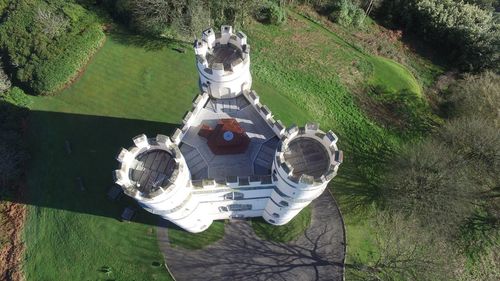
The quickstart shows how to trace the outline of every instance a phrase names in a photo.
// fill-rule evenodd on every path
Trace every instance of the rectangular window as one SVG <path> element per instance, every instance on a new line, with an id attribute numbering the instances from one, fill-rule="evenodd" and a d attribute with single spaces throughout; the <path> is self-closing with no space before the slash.
<path id="1" fill-rule="evenodd" d="M 230 211 L 243 211 L 250 210 L 252 209 L 252 205 L 250 204 L 232 204 L 228 206 Z"/>

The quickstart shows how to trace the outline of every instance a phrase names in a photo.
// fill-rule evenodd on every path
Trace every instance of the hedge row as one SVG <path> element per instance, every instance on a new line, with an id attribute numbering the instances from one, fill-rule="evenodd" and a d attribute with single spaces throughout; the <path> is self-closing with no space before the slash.
<path id="1" fill-rule="evenodd" d="M 0 26 L 0 47 L 5 55 L 7 60 L 6 68 L 11 72 L 15 82 L 19 83 L 32 90 L 33 94 L 49 94 L 58 91 L 74 78 L 89 59 L 101 45 L 105 37 L 97 18 L 91 13 L 73 1 L 55 0 L 48 1 L 34 0 L 11 1 L 4 16 L 4 20 Z"/>

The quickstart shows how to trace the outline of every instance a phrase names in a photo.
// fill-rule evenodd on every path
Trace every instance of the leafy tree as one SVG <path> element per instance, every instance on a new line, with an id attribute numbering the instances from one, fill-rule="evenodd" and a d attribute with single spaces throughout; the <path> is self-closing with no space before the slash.
<path id="1" fill-rule="evenodd" d="M 281 5 L 275 2 L 271 1 L 265 1 L 256 8 L 255 17 L 258 21 L 271 24 L 278 25 L 282 24 L 286 22 L 286 9 Z"/>
<path id="2" fill-rule="evenodd" d="M 473 5 L 475 5 L 483 9 L 488 10 L 492 10 L 496 7 L 499 7 L 500 5 L 500 1 L 498 0 L 466 0 L 463 2 Z M 464 1 L 462 0 L 454 0 L 457 2 Z"/>
<path id="3" fill-rule="evenodd" d="M 395 0 L 391 1 L 385 0 L 379 10 L 377 14 L 397 27 L 416 33 L 442 51 L 448 58 L 454 64 L 464 70 L 471 70 L 476 71 L 487 69 L 499 70 L 500 60 L 500 27 L 492 12 L 483 10 L 477 6 L 468 4 L 461 1 L 457 2 L 453 0 Z"/>
<path id="4" fill-rule="evenodd" d="M 100 25 L 95 16 L 73 1 L 54 0 L 50 1 L 28 0 L 11 1 L 4 14 L 0 28 L 0 47 L 5 56 L 4 60 L 13 80 L 20 82 L 24 88 L 29 88 L 35 94 L 45 94 L 52 93 L 60 89 L 74 78 L 92 55 L 101 45 L 104 39 L 104 34 Z"/>
<path id="5" fill-rule="evenodd" d="M 341 0 L 337 2 L 334 2 L 333 8 L 333 12 L 330 13 L 330 19 L 335 22 L 343 26 L 349 26 L 360 27 L 363 25 L 365 17 L 365 12 L 355 4 L 349 0 Z"/>

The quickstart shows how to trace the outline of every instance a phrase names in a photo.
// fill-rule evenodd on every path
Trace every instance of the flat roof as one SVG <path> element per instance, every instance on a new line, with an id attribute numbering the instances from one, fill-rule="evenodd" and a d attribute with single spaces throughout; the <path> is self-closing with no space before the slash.
<path id="1" fill-rule="evenodd" d="M 142 153 L 138 154 L 129 171 L 131 181 L 135 182 L 138 190 L 144 193 L 148 193 L 153 192 L 159 188 L 167 186 L 170 178 L 175 168 L 175 161 L 171 154 L 166 151 L 157 149 L 149 150 Z"/>
<path id="2" fill-rule="evenodd" d="M 321 142 L 309 137 L 298 137 L 291 140 L 284 154 L 285 161 L 289 162 L 293 170 L 293 174 L 295 177 L 299 177 L 304 174 L 315 177 L 319 177 L 327 172 L 330 164 L 330 160 L 329 153 Z"/>
<path id="3" fill-rule="evenodd" d="M 209 178 L 220 179 L 224 179 L 228 176 L 237 176 L 270 175 L 275 152 L 279 139 L 268 124 L 248 101 L 243 94 L 237 97 L 222 99 L 216 99 L 210 98 L 207 103 L 196 116 L 183 138 L 180 145 L 180 149 L 190 170 L 192 179 L 196 180 Z M 234 118 L 244 130 L 250 140 L 248 147 L 245 152 L 236 154 L 222 155 L 215 155 L 208 146 L 207 139 L 198 134 L 200 129 L 204 124 L 214 128 L 220 119 Z"/>

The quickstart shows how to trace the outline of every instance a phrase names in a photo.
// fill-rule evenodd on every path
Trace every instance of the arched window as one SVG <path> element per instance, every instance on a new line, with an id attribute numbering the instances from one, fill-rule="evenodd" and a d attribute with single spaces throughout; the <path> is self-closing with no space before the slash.
<path id="1" fill-rule="evenodd" d="M 276 213 L 271 214 L 274 216 L 272 217 L 279 218 L 280 216 L 280 215 Z"/>
<path id="2" fill-rule="evenodd" d="M 274 224 L 276 222 L 274 220 L 270 219 L 268 220 L 269 222 Z"/>

